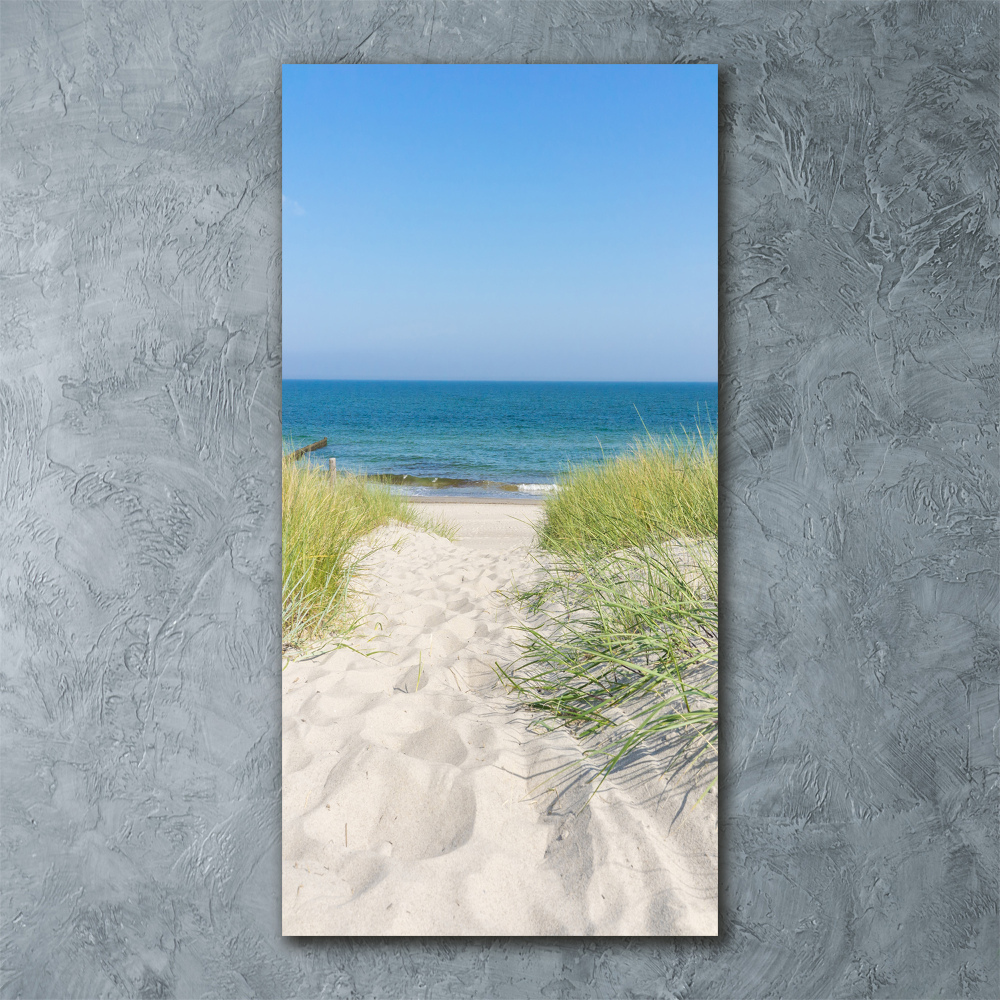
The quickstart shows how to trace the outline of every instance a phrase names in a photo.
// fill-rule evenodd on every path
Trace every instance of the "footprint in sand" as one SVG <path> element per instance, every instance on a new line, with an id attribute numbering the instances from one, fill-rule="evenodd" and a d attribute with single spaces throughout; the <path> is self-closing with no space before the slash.
<path id="1" fill-rule="evenodd" d="M 449 616 L 439 605 L 425 605 L 405 613 L 406 624 L 412 627 L 421 628 L 425 630 L 432 629 L 446 622 Z"/>
<path id="2" fill-rule="evenodd" d="M 324 784 L 322 802 L 303 818 L 303 833 L 317 843 L 326 843 L 331 854 L 338 855 L 348 849 L 376 853 L 386 841 L 392 845 L 392 858 L 404 861 L 436 857 L 459 848 L 472 837 L 477 811 L 475 794 L 457 767 L 397 753 L 381 747 L 369 747 L 367 751 L 340 760 Z M 344 846 L 346 825 L 348 847 Z"/>
<path id="3" fill-rule="evenodd" d="M 468 753 L 467 748 L 451 723 L 446 724 L 434 724 L 409 737 L 402 746 L 402 752 L 407 755 L 431 762 L 458 765 L 462 764 Z"/>
<path id="4" fill-rule="evenodd" d="M 427 681 L 427 670 L 421 662 L 411 667 L 396 680 L 393 686 L 393 690 L 400 693 L 411 694 L 415 693 L 420 687 L 426 685 Z"/>

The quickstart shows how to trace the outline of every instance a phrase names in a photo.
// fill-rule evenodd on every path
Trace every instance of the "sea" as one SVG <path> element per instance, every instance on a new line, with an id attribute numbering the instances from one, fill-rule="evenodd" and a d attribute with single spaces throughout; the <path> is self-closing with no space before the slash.
<path id="1" fill-rule="evenodd" d="M 376 475 L 394 491 L 416 496 L 483 498 L 539 497 L 557 488 L 558 478 L 572 467 L 594 464 L 623 452 L 649 435 L 656 437 L 716 432 L 718 383 L 586 382 L 284 380 L 282 409 L 284 450 L 290 451 L 326 437 L 327 445 L 299 459 L 328 468 L 328 458 L 335 457 L 338 471 Z"/>

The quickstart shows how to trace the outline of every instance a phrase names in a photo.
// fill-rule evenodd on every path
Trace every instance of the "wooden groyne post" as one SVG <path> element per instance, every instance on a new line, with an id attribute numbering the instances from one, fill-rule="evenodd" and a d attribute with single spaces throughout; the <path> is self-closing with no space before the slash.
<path id="1" fill-rule="evenodd" d="M 336 458 L 331 457 L 329 460 L 329 477 L 331 486 L 335 485 L 337 477 Z"/>
<path id="2" fill-rule="evenodd" d="M 311 444 L 295 450 L 291 454 L 291 459 L 297 459 L 301 457 L 305 454 L 319 449 L 325 447 L 327 444 L 327 438 L 325 437 Z"/>

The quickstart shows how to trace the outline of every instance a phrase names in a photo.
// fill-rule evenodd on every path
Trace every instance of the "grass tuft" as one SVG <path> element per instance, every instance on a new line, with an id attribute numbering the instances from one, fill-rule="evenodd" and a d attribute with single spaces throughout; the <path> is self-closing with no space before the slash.
<path id="1" fill-rule="evenodd" d="M 607 553 L 622 548 L 643 546 L 647 541 L 673 537 L 701 537 L 718 536 L 718 473 L 717 438 L 714 432 L 708 437 L 698 433 L 661 439 L 648 436 L 625 453 L 600 464 L 572 469 L 559 482 L 560 489 L 546 502 L 546 519 L 539 536 L 543 547 L 553 551 L 571 550 Z"/>
<path id="2" fill-rule="evenodd" d="M 592 468 L 572 470 L 560 483 L 560 491 L 546 502 L 546 517 L 538 535 L 547 553 L 542 582 L 515 595 L 533 623 L 520 625 L 522 657 L 507 671 L 497 665 L 498 675 L 523 704 L 539 713 L 544 724 L 565 726 L 585 741 L 585 754 L 600 761 L 596 791 L 605 777 L 634 751 L 648 749 L 669 734 L 681 742 L 713 752 L 717 735 L 718 579 L 718 484 L 715 440 L 699 437 L 637 443 L 629 453 Z"/>
<path id="3" fill-rule="evenodd" d="M 282 464 L 282 649 L 286 657 L 334 633 L 342 638 L 354 631 L 364 618 L 355 611 L 351 583 L 361 563 L 376 549 L 369 537 L 374 530 L 392 522 L 407 524 L 453 538 L 453 530 L 445 523 L 433 523 L 419 517 L 405 498 L 360 476 L 341 473 L 331 486 L 327 473 L 304 462 L 298 462 L 285 455 Z"/>

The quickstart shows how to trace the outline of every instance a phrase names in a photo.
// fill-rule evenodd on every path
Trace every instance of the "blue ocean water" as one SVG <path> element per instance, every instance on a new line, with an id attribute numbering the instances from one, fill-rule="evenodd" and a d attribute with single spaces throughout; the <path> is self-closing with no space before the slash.
<path id="1" fill-rule="evenodd" d="M 388 476 L 397 489 L 410 494 L 485 496 L 540 493 L 570 466 L 593 464 L 627 449 L 637 438 L 684 433 L 698 428 L 707 433 L 717 428 L 718 383 L 478 382 L 442 381 L 338 381 L 284 380 L 283 385 L 283 437 L 286 450 L 327 437 L 328 445 L 303 459 L 327 465 L 327 458 L 336 457 L 338 470 Z"/>

